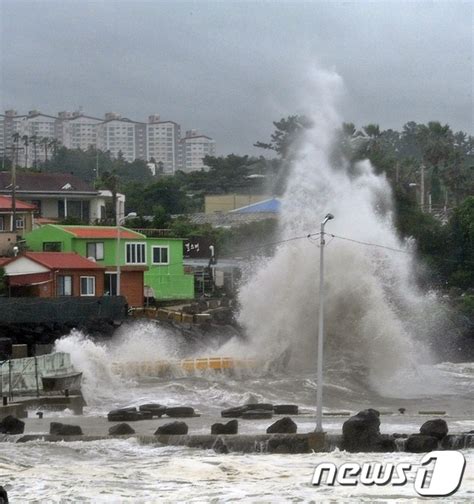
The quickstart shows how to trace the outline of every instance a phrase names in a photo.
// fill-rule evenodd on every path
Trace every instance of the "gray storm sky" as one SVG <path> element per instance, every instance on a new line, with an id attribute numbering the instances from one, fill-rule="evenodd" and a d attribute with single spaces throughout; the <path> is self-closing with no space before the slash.
<path id="1" fill-rule="evenodd" d="M 301 82 L 309 66 L 315 62 L 338 72 L 345 81 L 346 96 L 341 107 L 342 118 L 360 125 L 376 121 L 383 128 L 400 128 L 405 122 L 437 120 L 449 123 L 453 128 L 473 133 L 473 39 L 474 1 L 420 2 L 225 1 L 216 2 L 118 1 L 46 1 L 0 0 L 1 32 L 1 76 L 0 107 L 25 112 L 33 108 L 52 114 L 81 107 L 86 114 L 102 117 L 106 111 L 116 111 L 129 118 L 144 121 L 150 113 L 160 113 L 163 119 L 179 121 L 183 130 L 195 128 L 215 138 L 219 154 L 238 153 L 265 153 L 251 147 L 255 141 L 268 139 L 272 129 L 272 121 L 293 113 L 302 113 Z"/>

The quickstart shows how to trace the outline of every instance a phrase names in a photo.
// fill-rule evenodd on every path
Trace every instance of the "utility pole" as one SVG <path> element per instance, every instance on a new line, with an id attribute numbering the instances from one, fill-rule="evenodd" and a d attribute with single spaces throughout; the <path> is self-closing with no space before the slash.
<path id="1" fill-rule="evenodd" d="M 97 148 L 96 149 L 96 179 L 98 180 L 100 178 L 99 171 L 99 152 Z"/>
<path id="2" fill-rule="evenodd" d="M 12 165 L 11 181 L 12 187 L 12 232 L 17 232 L 16 213 L 16 166 L 18 162 L 18 149 L 19 151 L 18 144 L 14 150 L 14 156 L 12 156 L 13 160 Z"/>
<path id="3" fill-rule="evenodd" d="M 425 168 L 424 164 L 421 164 L 421 173 L 420 192 L 421 192 L 420 199 L 420 203 L 421 209 L 424 213 L 425 197 Z"/>
<path id="4" fill-rule="evenodd" d="M 320 232 L 320 272 L 319 295 L 319 326 L 317 352 L 317 389 L 316 412 L 316 432 L 323 432 L 322 427 L 322 412 L 323 390 L 323 358 L 324 336 L 324 266 L 325 226 L 328 221 L 335 218 L 329 212 L 321 223 Z"/>

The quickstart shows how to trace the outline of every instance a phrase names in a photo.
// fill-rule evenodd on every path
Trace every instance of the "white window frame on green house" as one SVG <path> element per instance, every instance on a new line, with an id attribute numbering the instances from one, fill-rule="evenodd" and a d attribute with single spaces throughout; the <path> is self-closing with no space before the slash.
<path id="1" fill-rule="evenodd" d="M 170 247 L 167 245 L 154 245 L 151 247 L 152 251 L 152 264 L 157 265 L 169 265 L 170 263 Z M 167 260 L 165 261 L 161 261 L 162 255 L 161 251 L 160 254 L 160 261 L 155 261 L 155 249 L 166 249 L 166 254 Z"/>
<path id="2" fill-rule="evenodd" d="M 125 245 L 125 263 L 130 265 L 134 264 L 141 265 L 147 265 L 146 256 L 146 242 L 127 242 Z M 133 260 L 129 261 L 129 257 L 128 248 L 132 246 L 134 249 L 134 255 L 136 260 L 138 256 L 137 250 L 138 252 L 138 247 L 143 247 L 142 256 L 143 261 Z M 132 253 L 130 253 L 130 260 L 132 257 Z"/>
<path id="3" fill-rule="evenodd" d="M 87 242 L 86 245 L 86 257 L 92 257 L 96 260 L 103 260 L 104 258 L 104 242 Z M 93 248 L 93 253 L 89 255 L 89 247 Z"/>
<path id="4" fill-rule="evenodd" d="M 85 297 L 86 296 L 95 296 L 96 288 L 96 277 L 94 276 L 81 276 L 80 279 L 80 295 Z M 86 280 L 87 292 L 87 293 L 84 292 L 83 287 L 83 280 Z M 92 280 L 92 284 L 93 290 L 92 288 L 92 293 L 89 293 L 89 281 Z"/>

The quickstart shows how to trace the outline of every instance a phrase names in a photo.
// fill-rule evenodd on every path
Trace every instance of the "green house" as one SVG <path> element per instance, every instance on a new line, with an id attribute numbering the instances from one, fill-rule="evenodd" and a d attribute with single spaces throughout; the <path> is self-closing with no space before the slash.
<path id="1" fill-rule="evenodd" d="M 121 278 L 121 288 L 124 281 L 123 272 L 138 270 L 144 271 L 144 285 L 153 291 L 147 291 L 158 300 L 189 299 L 194 298 L 194 277 L 184 273 L 183 258 L 183 240 L 176 238 L 148 238 L 144 235 L 135 231 L 122 227 L 119 232 L 117 227 L 109 226 L 75 226 L 47 224 L 25 235 L 26 244 L 31 251 L 50 251 L 75 252 L 85 257 L 94 258 L 98 263 L 111 268 L 106 270 L 105 291 L 113 295 L 116 291 L 116 265 L 120 264 L 122 273 Z"/>

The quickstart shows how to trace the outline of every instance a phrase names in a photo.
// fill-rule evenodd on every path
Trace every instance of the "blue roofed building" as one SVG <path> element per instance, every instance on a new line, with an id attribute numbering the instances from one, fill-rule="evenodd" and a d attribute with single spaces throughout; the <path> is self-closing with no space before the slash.
<path id="1" fill-rule="evenodd" d="M 280 213 L 281 209 L 281 201 L 274 197 L 269 199 L 265 200 L 232 210 L 228 213 L 237 213 L 241 214 L 248 213 L 265 213 L 276 214 Z"/>

